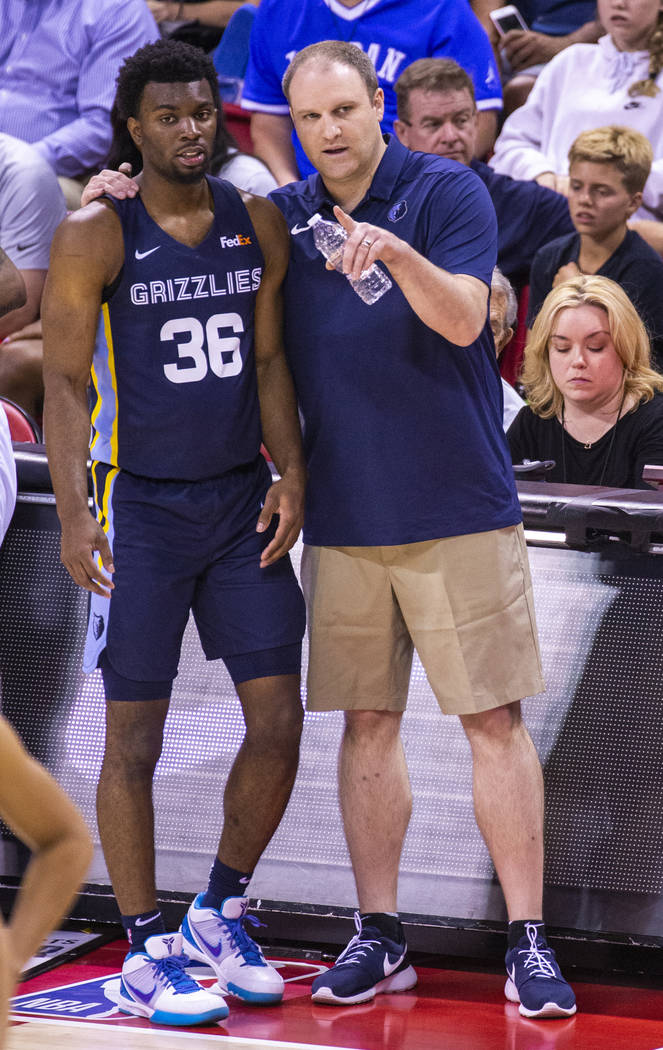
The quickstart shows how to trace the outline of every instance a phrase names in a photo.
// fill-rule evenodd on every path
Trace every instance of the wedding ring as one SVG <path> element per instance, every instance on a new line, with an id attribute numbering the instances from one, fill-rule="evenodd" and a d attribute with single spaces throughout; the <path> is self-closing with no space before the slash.
<path id="1" fill-rule="evenodd" d="M 366 238 L 361 242 L 361 243 L 369 249 L 373 242 L 370 239 Z"/>

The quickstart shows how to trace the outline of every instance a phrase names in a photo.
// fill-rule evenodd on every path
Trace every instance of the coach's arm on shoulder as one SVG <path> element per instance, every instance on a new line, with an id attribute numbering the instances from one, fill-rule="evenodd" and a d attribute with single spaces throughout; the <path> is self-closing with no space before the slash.
<path id="1" fill-rule="evenodd" d="M 303 522 L 306 473 L 294 387 L 286 360 L 283 342 L 283 312 L 281 287 L 287 270 L 289 257 L 289 237 L 284 219 L 274 204 L 264 198 L 248 194 L 243 194 L 265 261 L 260 287 L 256 297 L 255 318 L 255 356 L 263 438 L 281 477 L 268 491 L 258 522 L 258 531 L 265 531 L 274 513 L 279 514 L 279 523 L 275 536 L 263 553 L 261 562 L 263 566 L 273 563 L 286 553 L 295 543 Z"/>
<path id="2" fill-rule="evenodd" d="M 63 563 L 77 584 L 95 593 L 107 595 L 113 583 L 95 562 L 94 552 L 98 550 L 105 570 L 112 572 L 112 557 L 106 536 L 88 509 L 87 464 L 90 424 L 87 395 L 103 288 L 115 278 L 123 263 L 123 244 L 119 220 L 109 204 L 99 203 L 74 213 L 58 227 L 52 246 L 50 266 L 42 304 L 45 397 L 44 424 L 48 459 L 62 531 L 61 554 Z"/>
<path id="3" fill-rule="evenodd" d="M 476 340 L 485 325 L 489 289 L 481 280 L 470 275 L 453 274 L 433 264 L 404 241 L 385 229 L 366 223 L 357 223 L 339 207 L 334 206 L 335 216 L 348 232 L 344 253 L 344 271 L 356 279 L 378 259 L 384 262 L 414 311 L 423 322 L 450 342 L 461 347 L 468 346 Z"/>

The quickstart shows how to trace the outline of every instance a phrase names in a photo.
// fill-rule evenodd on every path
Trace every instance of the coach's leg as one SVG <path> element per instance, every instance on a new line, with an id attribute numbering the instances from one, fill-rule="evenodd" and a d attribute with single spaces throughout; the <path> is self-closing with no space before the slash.
<path id="1" fill-rule="evenodd" d="M 412 807 L 412 797 L 400 732 L 402 714 L 398 712 L 353 710 L 346 712 L 344 733 L 339 759 L 339 793 L 346 838 L 351 858 L 361 912 L 395 912 L 397 908 L 397 889 L 399 862 Z"/>
<path id="2" fill-rule="evenodd" d="M 237 687 L 246 725 L 246 733 L 229 775 L 224 794 L 224 820 L 218 854 L 219 859 L 230 868 L 247 872 L 252 871 L 277 828 L 289 800 L 297 770 L 303 718 L 299 675 L 292 674 L 259 678 L 240 683 Z"/>
<path id="3" fill-rule="evenodd" d="M 476 820 L 491 855 L 505 897 L 509 920 L 540 919 L 542 914 L 543 844 L 543 779 L 539 759 L 529 734 L 522 720 L 519 701 L 484 712 L 460 717 L 471 747 L 473 763 L 473 791 Z"/>
<path id="4" fill-rule="evenodd" d="M 103 763 L 97 791 L 97 813 L 100 838 L 113 888 L 122 915 L 136 915 L 156 908 L 154 857 L 154 818 L 152 796 L 152 783 L 155 766 L 161 753 L 164 723 L 169 705 L 168 700 L 134 702 L 108 701 L 106 707 L 106 743 Z"/>

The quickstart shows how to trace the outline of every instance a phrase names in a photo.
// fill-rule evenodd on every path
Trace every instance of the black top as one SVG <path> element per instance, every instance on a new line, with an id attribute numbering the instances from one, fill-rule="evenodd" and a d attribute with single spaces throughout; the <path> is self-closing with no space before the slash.
<path id="1" fill-rule="evenodd" d="M 641 480 L 645 464 L 663 465 L 663 394 L 655 394 L 654 398 L 622 416 L 619 422 L 589 448 L 562 429 L 561 423 L 555 418 L 542 419 L 526 405 L 517 415 L 507 433 L 513 463 L 521 463 L 525 460 L 555 460 L 556 466 L 545 477 L 551 482 L 585 485 L 603 485 L 618 488 L 649 489 L 649 485 Z"/>
<path id="2" fill-rule="evenodd" d="M 483 181 L 491 197 L 498 221 L 498 246 L 497 265 L 513 284 L 528 284 L 530 268 L 534 257 L 540 248 L 561 235 L 572 232 L 574 228 L 570 216 L 566 198 L 546 187 L 539 185 L 532 180 L 519 180 L 497 172 L 481 161 L 473 160 L 470 166 Z"/>
<path id="3" fill-rule="evenodd" d="M 663 371 L 663 260 L 634 230 L 628 230 L 624 239 L 612 255 L 598 271 L 597 275 L 612 279 L 623 288 L 637 309 L 647 329 L 652 344 L 652 366 Z M 531 328 L 545 298 L 552 288 L 555 275 L 560 267 L 570 262 L 578 262 L 580 247 L 580 234 L 574 233 L 551 241 L 537 252 L 532 263 L 530 278 L 530 293 L 527 326 Z"/>

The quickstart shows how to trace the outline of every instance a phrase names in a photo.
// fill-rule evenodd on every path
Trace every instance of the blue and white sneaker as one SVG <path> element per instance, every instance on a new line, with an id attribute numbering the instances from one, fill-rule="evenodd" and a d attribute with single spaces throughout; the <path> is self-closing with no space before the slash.
<path id="1" fill-rule="evenodd" d="M 357 932 L 331 968 L 327 972 L 316 977 L 312 985 L 312 998 L 316 1003 L 350 1005 L 362 1003 L 373 999 L 376 994 L 408 990 L 417 984 L 417 975 L 407 958 L 407 946 L 403 937 L 400 942 L 391 941 L 376 928 L 369 926 L 363 927 L 359 912 L 355 912 L 354 918 Z"/>
<path id="2" fill-rule="evenodd" d="M 576 1013 L 576 1000 L 572 989 L 562 975 L 553 951 L 544 938 L 539 936 L 537 925 L 533 923 L 526 923 L 526 935 L 521 938 L 516 947 L 507 952 L 505 961 L 508 977 L 504 988 L 506 999 L 520 1004 L 519 1012 L 523 1017 L 538 1018 L 568 1017 Z"/>
<path id="3" fill-rule="evenodd" d="M 119 1009 L 124 1013 L 145 1017 L 156 1023 L 170 1025 L 193 1025 L 211 1023 L 225 1018 L 229 1011 L 222 997 L 203 988 L 186 973 L 185 967 L 189 960 L 182 952 L 182 935 L 178 933 L 153 936 L 147 939 L 144 950 L 128 954 L 123 963 L 118 1002 Z"/>
<path id="4" fill-rule="evenodd" d="M 249 1004 L 273 1004 L 282 1001 L 284 990 L 283 979 L 276 969 L 267 963 L 260 948 L 249 935 L 244 926 L 245 921 L 257 926 L 263 925 L 252 916 L 247 916 L 248 899 L 244 897 L 227 897 L 219 910 L 202 906 L 203 894 L 199 894 L 190 907 L 181 927 L 185 951 L 190 958 L 207 964 L 215 971 L 220 992 L 233 994 Z"/>

